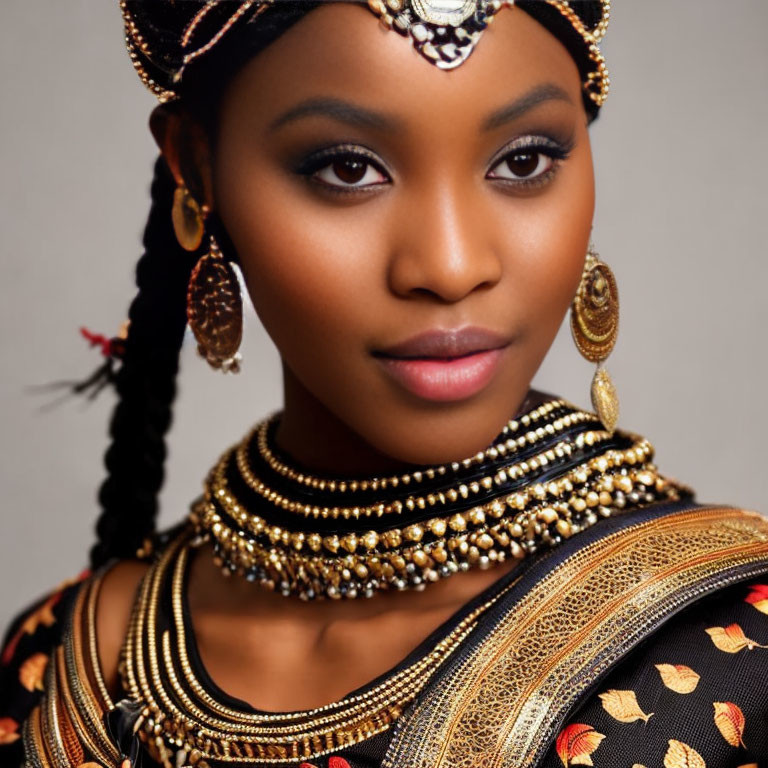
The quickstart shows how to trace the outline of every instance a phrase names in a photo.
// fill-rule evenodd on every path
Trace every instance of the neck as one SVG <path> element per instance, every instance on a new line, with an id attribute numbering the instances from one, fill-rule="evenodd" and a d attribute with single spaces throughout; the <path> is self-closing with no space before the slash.
<path id="1" fill-rule="evenodd" d="M 316 474 L 338 476 L 356 476 L 398 474 L 412 470 L 416 465 L 384 453 L 368 442 L 337 416 L 304 387 L 284 363 L 283 368 L 284 407 L 275 434 L 275 446 L 298 465 Z M 509 412 L 498 426 L 498 430 L 489 436 L 489 442 L 494 438 L 507 419 L 516 417 L 551 399 L 551 395 L 531 389 L 521 403 L 511 403 Z M 476 451 L 468 450 L 455 458 L 460 459 Z"/>

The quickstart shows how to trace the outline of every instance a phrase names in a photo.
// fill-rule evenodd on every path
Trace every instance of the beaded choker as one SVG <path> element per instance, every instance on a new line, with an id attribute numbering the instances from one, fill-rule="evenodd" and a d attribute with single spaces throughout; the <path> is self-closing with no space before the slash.
<path id="1" fill-rule="evenodd" d="M 606 433 L 597 417 L 557 398 L 507 423 L 487 450 L 457 462 L 419 468 L 409 473 L 390 477 L 340 478 L 314 476 L 296 467 L 273 445 L 280 412 L 262 420 L 242 442 L 227 451 L 208 475 L 204 497 L 194 506 L 190 516 L 201 541 L 212 541 L 217 563 L 228 573 L 238 573 L 286 596 L 296 595 L 303 599 L 369 597 L 386 589 L 423 589 L 427 584 L 471 568 L 486 569 L 509 558 L 520 559 L 557 543 L 620 511 L 682 496 L 687 490 L 661 476 L 653 463 L 653 447 L 646 439 L 628 432 Z"/>

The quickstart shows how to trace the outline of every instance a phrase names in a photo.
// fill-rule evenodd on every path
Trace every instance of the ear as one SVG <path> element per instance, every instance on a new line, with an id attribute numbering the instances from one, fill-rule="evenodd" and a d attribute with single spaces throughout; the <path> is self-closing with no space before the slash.
<path id="1" fill-rule="evenodd" d="M 201 125 L 185 110 L 176 102 L 156 106 L 151 114 L 149 124 L 150 130 L 173 175 L 178 186 L 185 185 L 199 203 L 213 209 L 212 163 L 210 146 L 207 134 Z"/>

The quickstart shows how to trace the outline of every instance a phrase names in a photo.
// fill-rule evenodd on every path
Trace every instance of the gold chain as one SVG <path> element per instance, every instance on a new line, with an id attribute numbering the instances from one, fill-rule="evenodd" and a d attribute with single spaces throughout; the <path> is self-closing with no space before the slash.
<path id="1" fill-rule="evenodd" d="M 269 762 L 278 759 L 293 762 L 316 757 L 368 738 L 390 727 L 405 707 L 424 687 L 440 665 L 455 651 L 474 628 L 480 616 L 514 585 L 514 581 L 469 614 L 427 653 L 412 664 L 362 693 L 321 707 L 286 715 L 239 712 L 216 701 L 197 680 L 187 655 L 182 596 L 188 562 L 191 531 L 187 529 L 176 541 L 171 543 L 143 582 L 122 655 L 121 671 L 125 688 L 133 698 L 146 704 L 142 738 L 157 756 L 168 759 L 177 751 L 184 751 L 187 761 L 203 768 L 207 760 L 230 762 Z M 156 608 L 170 571 L 173 630 L 161 632 L 158 626 Z"/>

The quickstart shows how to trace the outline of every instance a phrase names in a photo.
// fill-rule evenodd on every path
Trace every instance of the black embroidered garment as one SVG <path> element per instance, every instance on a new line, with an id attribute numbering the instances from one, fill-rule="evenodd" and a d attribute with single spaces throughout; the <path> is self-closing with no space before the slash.
<path id="1" fill-rule="evenodd" d="M 573 765 L 622 766 L 710 767 L 768 766 L 768 574 L 724 587 L 697 599 L 639 642 L 609 672 L 583 694 L 557 728 L 538 764 L 550 768 Z M 34 720 L 33 709 L 40 703 L 46 670 L 61 648 L 62 633 L 73 632 L 72 619 L 87 625 L 99 575 L 59 589 L 16 621 L 7 636 L 0 671 L 0 765 L 9 768 L 22 765 L 22 729 Z M 390 729 L 352 746 L 340 748 L 311 761 L 322 768 L 360 768 L 384 765 L 392 752 L 393 732 L 401 739 L 406 728 Z M 362 694 L 418 662 L 439 637 L 445 637 L 475 609 L 492 599 L 503 600 L 517 579 L 509 573 L 456 615 L 391 672 L 349 696 Z M 241 702 L 226 696 L 208 679 L 194 650 L 190 657 L 199 680 L 225 705 L 251 713 L 257 712 Z M 65 756 L 48 755 L 48 765 L 77 767 L 94 762 L 77 745 Z M 60 728 L 74 727 L 60 687 Z M 119 751 L 115 747 L 111 754 L 102 754 L 104 768 L 118 765 Z M 163 602 L 158 620 L 165 625 L 171 622 Z M 436 675 L 450 675 L 449 662 Z M 296 765 L 275 758 L 271 765 Z M 143 766 L 156 765 L 144 755 Z M 93 688 L 98 688 L 98 681 L 89 676 Z M 120 751 L 128 751 L 124 742 Z"/>
<path id="2" fill-rule="evenodd" d="M 242 483 L 236 492 L 213 486 L 211 543 L 235 544 L 249 557 L 272 536 L 274 558 L 300 589 L 318 591 L 324 578 L 346 578 L 346 591 L 374 588 L 418 577 L 445 578 L 484 559 L 514 557 L 518 563 L 435 631 L 394 668 L 340 700 L 307 712 L 265 713 L 227 695 L 208 676 L 200 660 L 187 602 L 187 578 L 192 559 L 211 554 L 194 518 L 161 535 L 136 597 L 120 663 L 120 691 L 107 691 L 98 659 L 95 620 L 100 584 L 113 563 L 55 591 L 12 624 L 0 657 L 0 768 L 212 768 L 264 766 L 311 768 L 461 768 L 578 765 L 683 768 L 768 767 L 768 520 L 750 511 L 695 503 L 689 490 L 662 477 L 652 463 L 652 446 L 637 435 L 596 431 L 593 416 L 554 400 L 509 423 L 488 456 L 435 473 L 426 504 L 416 505 L 420 531 L 413 541 L 383 533 L 356 555 L 349 541 L 347 577 L 335 552 L 358 518 L 336 520 L 324 547 L 308 551 L 286 515 L 279 531 L 260 521 L 261 541 L 249 540 L 248 531 L 224 532 L 246 517 L 242 509 L 266 510 Z M 248 559 L 246 574 L 267 582 L 265 565 Z M 399 524 L 396 514 L 382 530 L 391 534 Z"/>

